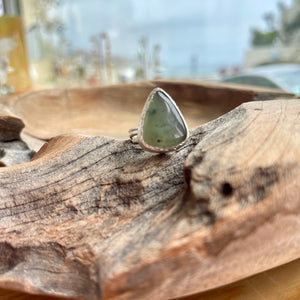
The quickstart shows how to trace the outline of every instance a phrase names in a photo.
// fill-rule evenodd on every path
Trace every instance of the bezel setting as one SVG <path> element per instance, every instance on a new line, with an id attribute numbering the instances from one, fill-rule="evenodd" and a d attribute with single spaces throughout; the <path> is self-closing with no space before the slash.
<path id="1" fill-rule="evenodd" d="M 161 153 L 176 151 L 184 145 L 185 145 L 189 137 L 189 131 L 187 125 L 183 116 L 181 112 L 175 102 L 167 92 L 166 92 L 161 88 L 157 87 L 152 90 L 147 99 L 143 108 L 138 128 L 136 129 L 137 131 L 137 141 L 141 147 L 143 149 L 150 152 Z M 177 145 L 172 147 L 166 148 L 161 148 L 153 146 L 150 145 L 145 142 L 143 136 L 143 132 L 145 117 L 148 110 L 150 104 L 153 98 L 157 92 L 160 92 L 164 94 L 172 104 L 181 118 L 187 133 L 185 139 Z"/>

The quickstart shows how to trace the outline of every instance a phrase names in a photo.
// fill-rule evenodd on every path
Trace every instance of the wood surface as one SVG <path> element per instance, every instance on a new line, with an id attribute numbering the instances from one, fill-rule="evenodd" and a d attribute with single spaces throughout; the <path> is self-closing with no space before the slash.
<path id="1" fill-rule="evenodd" d="M 300 272 L 300 259 L 280 266 L 276 268 L 269 270 L 221 287 L 201 293 L 178 298 L 174 298 L 171 300 L 251 300 L 255 299 L 258 300 L 298 300 L 300 293 L 300 284 L 299 280 Z M 16 291 L 0 289 L 0 300 L 61 300 L 72 299 L 70 298 L 66 298 L 47 296 L 34 295 Z"/>
<path id="2" fill-rule="evenodd" d="M 300 297 L 300 283 L 299 279 L 300 273 L 300 259 L 281 266 L 258 274 L 222 287 L 195 295 L 188 296 L 183 298 L 176 298 L 181 300 L 255 300 L 298 300 Z"/>
<path id="3" fill-rule="evenodd" d="M 20 135 L 21 131 L 24 127 L 24 123 L 20 119 L 15 117 L 11 115 L 3 114 L 1 116 L 1 109 L 0 112 L 0 167 L 4 167 L 11 166 L 19 164 L 30 161 L 35 151 L 30 150 L 26 143 L 21 139 Z M 5 113 L 5 111 L 2 112 Z"/>
<path id="4" fill-rule="evenodd" d="M 286 263 L 299 258 L 300 248 L 300 179 L 299 160 L 300 156 L 300 126 L 299 122 L 300 102 L 294 99 L 272 100 L 244 103 L 223 116 L 191 130 L 191 137 L 185 147 L 174 153 L 157 155 L 143 151 L 128 140 L 99 136 L 64 135 L 53 138 L 38 151 L 29 163 L 0 169 L 0 287 L 7 289 L 13 289 L 31 293 L 90 299 L 163 299 L 180 297 L 218 287 Z M 48 139 L 55 131 L 54 120 L 48 128 L 30 127 L 30 119 L 15 108 L 14 113 L 20 116 L 29 127 L 28 131 L 33 137 Z M 237 106 L 238 98 L 227 96 L 225 102 L 212 96 L 210 106 L 217 100 L 225 107 Z M 20 96 L 8 103 L 13 107 L 17 107 Z M 188 114 L 192 125 L 196 105 Z M 175 84 L 171 96 L 177 100 Z M 178 87 L 177 94 L 184 96 L 183 91 Z M 98 98 L 105 89 L 90 98 Z M 82 90 L 77 99 L 85 99 Z M 119 134 L 126 122 L 114 133 Z M 253 91 L 249 100 L 255 100 Z M 167 87 L 160 83 L 161 87 L 168 91 Z"/>
<path id="5" fill-rule="evenodd" d="M 10 97 L 6 104 L 10 111 L 20 118 L 26 124 L 22 136 L 32 149 L 37 150 L 42 146 L 41 140 L 46 140 L 62 134 L 83 134 L 102 135 L 124 139 L 128 138 L 128 129 L 138 125 L 141 112 L 148 95 L 153 88 L 158 86 L 166 90 L 178 104 L 184 115 L 190 128 L 196 127 L 204 123 L 214 119 L 245 102 L 256 100 L 262 100 L 282 98 L 290 98 L 294 96 L 280 91 L 249 87 L 240 87 L 221 84 L 162 81 L 154 81 L 122 85 L 108 86 L 92 88 L 59 89 L 31 92 Z"/>

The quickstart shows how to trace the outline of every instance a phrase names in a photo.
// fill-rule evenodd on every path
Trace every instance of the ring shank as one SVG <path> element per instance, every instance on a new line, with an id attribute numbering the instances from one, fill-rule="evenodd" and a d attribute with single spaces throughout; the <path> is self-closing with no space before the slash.
<path id="1" fill-rule="evenodd" d="M 129 132 L 128 130 L 130 138 L 133 143 L 138 143 L 137 134 L 138 136 L 138 127 L 134 127 L 130 129 L 129 128 Z"/>

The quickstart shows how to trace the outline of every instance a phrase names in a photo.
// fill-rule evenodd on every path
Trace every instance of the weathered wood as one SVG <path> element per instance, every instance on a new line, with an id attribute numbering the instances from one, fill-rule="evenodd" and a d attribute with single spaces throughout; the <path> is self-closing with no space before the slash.
<path id="1" fill-rule="evenodd" d="M 31 159 L 34 153 L 33 151 L 29 149 L 27 145 L 21 140 L 20 135 L 21 131 L 24 127 L 24 123 L 20 119 L 10 115 L 0 115 L 0 167 L 11 166 L 27 162 Z"/>
<path id="2" fill-rule="evenodd" d="M 29 292 L 92 299 L 161 299 L 183 296 L 220 286 L 299 258 L 300 248 L 300 215 L 299 181 L 300 175 L 299 100 L 277 100 L 273 101 L 246 103 L 217 119 L 192 130 L 190 139 L 186 146 L 174 153 L 161 155 L 145 152 L 129 141 L 103 137 L 65 136 L 53 138 L 36 154 L 31 162 L 23 165 L 0 169 L 0 287 Z"/>
<path id="3" fill-rule="evenodd" d="M 255 299 L 266 300 L 279 300 L 283 299 L 296 300 L 300 298 L 300 259 L 281 266 L 258 274 L 223 287 L 195 295 L 188 296 L 180 299 L 181 300 L 222 300 L 226 299 L 235 300 L 251 300 Z"/>
<path id="4" fill-rule="evenodd" d="M 148 95 L 153 88 L 159 86 L 167 91 L 174 99 L 179 106 L 187 120 L 189 127 L 192 128 L 218 117 L 244 102 L 250 101 L 292 97 L 293 95 L 278 91 L 257 88 L 239 87 L 209 83 L 174 82 L 166 81 L 158 81 L 154 82 L 148 82 L 83 89 L 64 89 L 38 91 L 10 97 L 7 104 L 12 111 L 23 120 L 26 126 L 24 132 L 30 136 L 29 141 L 25 135 L 26 140 L 31 145 L 32 137 L 45 140 L 61 134 L 84 134 L 103 135 L 120 138 L 127 138 L 127 129 L 137 125 L 143 106 Z"/>
<path id="5" fill-rule="evenodd" d="M 278 267 L 255 275 L 245 279 L 240 280 L 231 284 L 208 291 L 175 299 L 182 300 L 222 300 L 226 299 L 235 300 L 251 300 L 256 299 L 279 300 L 283 299 L 298 300 L 300 295 L 300 283 L 299 279 L 300 271 L 300 259 Z M 7 300 L 65 300 L 69 298 L 62 298 L 46 296 L 33 295 L 22 292 L 0 289 L 0 300 Z"/>

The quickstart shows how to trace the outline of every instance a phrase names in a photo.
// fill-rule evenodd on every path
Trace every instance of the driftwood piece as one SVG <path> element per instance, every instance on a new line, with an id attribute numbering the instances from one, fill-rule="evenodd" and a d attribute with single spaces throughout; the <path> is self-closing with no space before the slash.
<path id="1" fill-rule="evenodd" d="M 282 98 L 292 98 L 293 95 L 274 90 L 246 87 L 239 87 L 209 83 L 172 82 L 168 81 L 148 82 L 83 89 L 64 89 L 38 91 L 10 97 L 7 104 L 14 113 L 23 120 L 26 125 L 24 139 L 35 150 L 39 150 L 40 144 L 36 139 L 47 140 L 57 135 L 74 133 L 84 134 L 103 135 L 120 138 L 127 138 L 127 129 L 137 125 L 145 100 L 152 89 L 158 86 L 166 90 L 174 99 L 186 117 L 188 125 L 192 128 L 218 117 L 245 102 L 256 100 L 262 100 Z"/>
<path id="2" fill-rule="evenodd" d="M 0 169 L 0 287 L 28 292 L 91 299 L 160 299 L 176 297 L 203 291 L 220 286 L 299 258 L 300 248 L 300 215 L 299 180 L 300 176 L 299 159 L 300 155 L 299 120 L 300 105 L 299 100 L 278 100 L 246 103 L 217 119 L 192 130 L 190 140 L 186 146 L 175 153 L 160 155 L 145 152 L 129 141 L 103 137 L 62 136 L 51 139 L 34 157 L 32 161 L 23 165 Z"/>
<path id="3" fill-rule="evenodd" d="M 255 299 L 266 300 L 279 300 L 283 299 L 294 300 L 298 300 L 300 295 L 300 283 L 299 279 L 300 271 L 300 259 L 281 266 L 255 275 L 231 284 L 195 295 L 188 296 L 180 299 L 181 300 L 222 300 L 226 299 L 235 300 L 251 300 Z"/>
<path id="4" fill-rule="evenodd" d="M 31 159 L 34 153 L 33 151 L 29 149 L 27 145 L 21 140 L 20 135 L 21 131 L 24 127 L 24 123 L 20 119 L 13 116 L 5 115 L 0 115 L 0 167 L 11 166 L 27 162 Z"/>
<path id="5" fill-rule="evenodd" d="M 279 300 L 283 299 L 298 300 L 300 293 L 300 284 L 299 280 L 300 268 L 300 259 L 297 260 L 246 278 L 224 286 L 211 290 L 200 293 L 173 299 L 180 300 L 222 300 L 226 299 L 235 300 L 251 300 L 256 299 Z M 34 295 L 22 292 L 0 289 L 0 300 L 65 300 L 69 298 L 40 295 Z"/>

